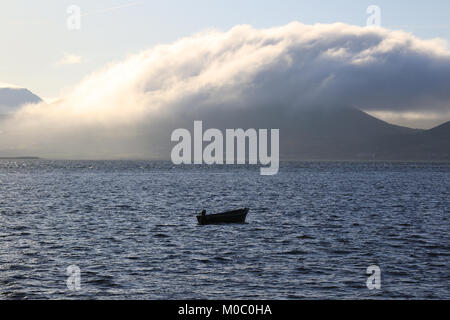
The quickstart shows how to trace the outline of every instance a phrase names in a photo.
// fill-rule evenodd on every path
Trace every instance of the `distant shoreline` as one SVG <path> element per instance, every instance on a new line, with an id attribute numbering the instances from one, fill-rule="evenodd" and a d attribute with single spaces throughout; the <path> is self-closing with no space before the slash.
<path id="1" fill-rule="evenodd" d="M 378 163 L 382 162 L 397 163 L 450 163 L 450 159 L 381 159 L 383 158 L 377 159 L 351 158 L 347 159 L 319 159 L 307 159 L 309 158 L 301 159 L 288 159 L 281 159 L 280 162 L 285 163 L 292 163 L 329 162 L 346 162 L 361 163 L 359 162 L 368 163 Z M 35 156 L 22 156 L 8 157 L 0 156 L 0 160 L 38 160 L 61 161 L 78 161 L 83 162 L 124 161 L 139 162 L 139 161 L 162 162 L 171 162 L 171 159 L 141 159 L 137 158 L 123 159 L 81 159 L 49 158 L 43 158 Z M 184 164 L 185 166 L 189 166 L 188 164 Z M 243 165 L 249 165 L 247 163 Z"/>
<path id="2" fill-rule="evenodd" d="M 281 159 L 279 163 L 292 163 L 329 162 L 338 162 L 369 163 L 379 163 L 383 162 L 394 163 L 443 163 L 448 164 L 450 163 L 450 159 L 381 159 L 361 159 L 356 158 L 342 159 L 307 159 Z M 92 162 L 96 162 L 110 161 L 112 162 L 121 161 L 140 162 L 138 161 L 161 162 L 172 162 L 167 159 L 141 159 L 137 158 L 125 159 L 78 159 L 51 158 L 29 157 L 0 157 L 0 160 L 38 160 L 61 161 L 69 161 Z M 215 164 L 212 166 L 227 166 L 224 164 Z M 193 164 L 183 164 L 183 166 L 196 166 Z M 241 165 L 248 165 L 248 161 L 246 164 Z"/>
<path id="3" fill-rule="evenodd" d="M 35 160 L 40 159 L 39 157 L 29 156 L 22 156 L 20 157 L 0 157 L 0 160 Z"/>

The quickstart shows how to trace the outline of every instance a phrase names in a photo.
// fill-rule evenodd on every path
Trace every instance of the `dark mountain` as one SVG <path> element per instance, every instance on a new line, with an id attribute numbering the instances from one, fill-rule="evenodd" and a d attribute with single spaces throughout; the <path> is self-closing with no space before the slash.
<path id="1" fill-rule="evenodd" d="M 448 121 L 436 127 L 426 131 L 424 134 L 430 136 L 437 138 L 439 137 L 448 138 L 450 135 L 450 121 Z"/>
<path id="2" fill-rule="evenodd" d="M 378 150 L 378 156 L 387 159 L 427 160 L 441 160 L 450 161 L 450 122 L 445 123 L 432 129 L 422 131 L 411 135 L 403 135 L 393 136 L 385 140 L 379 139 Z"/>
<path id="3" fill-rule="evenodd" d="M 304 111 L 297 120 L 297 124 L 286 132 L 286 136 L 297 136 L 298 140 L 285 142 L 280 138 L 282 156 L 288 159 L 314 160 L 318 159 L 329 160 L 450 160 L 450 122 L 429 130 L 414 129 L 390 124 L 353 108 L 316 108 Z"/>
<path id="4" fill-rule="evenodd" d="M 5 114 L 9 113 L 14 110 L 18 107 L 24 104 L 33 103 L 38 103 L 42 101 L 41 98 L 31 92 L 27 89 L 23 88 L 16 88 L 9 87 L 5 88 L 0 88 L 0 114 Z"/>

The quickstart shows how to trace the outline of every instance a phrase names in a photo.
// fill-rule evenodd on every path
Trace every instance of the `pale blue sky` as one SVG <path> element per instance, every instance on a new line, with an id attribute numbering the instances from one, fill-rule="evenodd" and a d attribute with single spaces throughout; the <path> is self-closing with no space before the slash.
<path id="1" fill-rule="evenodd" d="M 131 54 L 151 47 L 159 43 L 169 43 L 179 38 L 210 28 L 226 30 L 238 24 L 249 24 L 255 27 L 269 27 L 286 24 L 296 20 L 307 24 L 341 22 L 363 26 L 367 18 L 366 9 L 370 4 L 378 5 L 382 11 L 382 26 L 409 31 L 422 38 L 432 38 L 439 37 L 450 41 L 450 0 L 412 1 L 401 0 L 391 1 L 380 0 L 366 1 L 335 0 L 315 1 L 286 0 L 282 1 L 232 0 L 223 1 L 205 0 L 167 0 L 163 1 L 143 0 L 99 0 L 93 1 L 75 0 L 71 1 L 51 0 L 31 1 L 27 0 L 1 1 L 0 8 L 0 37 L 2 41 L 2 50 L 0 50 L 0 83 L 10 83 L 26 87 L 44 98 L 53 98 L 62 95 L 65 90 L 91 72 L 110 62 L 120 60 Z M 66 26 L 67 15 L 66 10 L 69 5 L 78 5 L 84 13 L 92 13 L 82 17 L 80 30 L 68 30 Z M 82 63 L 74 64 L 57 64 L 67 54 L 82 57 Z M 105 10 L 119 6 L 120 8 Z"/>

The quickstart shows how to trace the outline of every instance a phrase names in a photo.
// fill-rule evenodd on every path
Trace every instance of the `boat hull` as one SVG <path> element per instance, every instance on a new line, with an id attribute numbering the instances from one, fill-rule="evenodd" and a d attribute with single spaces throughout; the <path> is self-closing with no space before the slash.
<path id="1" fill-rule="evenodd" d="M 249 209 L 245 208 L 246 209 L 241 209 L 222 213 L 205 215 L 197 215 L 197 220 L 200 225 L 214 224 L 233 223 L 244 223 Z"/>

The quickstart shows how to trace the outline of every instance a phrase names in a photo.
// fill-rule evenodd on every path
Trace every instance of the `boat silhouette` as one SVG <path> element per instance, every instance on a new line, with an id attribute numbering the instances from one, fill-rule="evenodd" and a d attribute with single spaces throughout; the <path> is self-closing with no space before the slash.
<path id="1" fill-rule="evenodd" d="M 242 209 L 235 210 L 214 214 L 201 214 L 197 215 L 197 220 L 200 225 L 214 224 L 233 223 L 245 223 L 246 216 L 249 210 L 247 207 Z"/>

